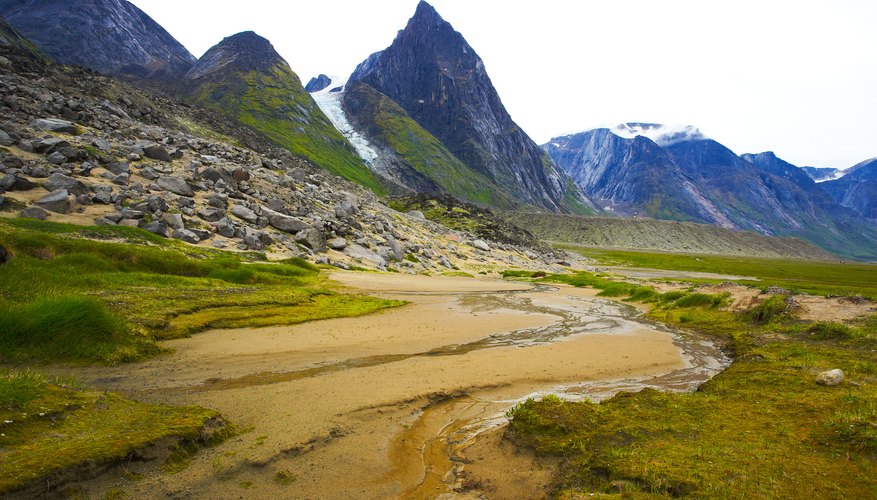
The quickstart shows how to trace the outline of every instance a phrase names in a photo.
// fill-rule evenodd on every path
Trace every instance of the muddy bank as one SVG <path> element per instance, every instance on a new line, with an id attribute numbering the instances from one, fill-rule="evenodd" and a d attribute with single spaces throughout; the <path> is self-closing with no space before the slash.
<path id="1" fill-rule="evenodd" d="M 409 305 L 364 317 L 328 320 L 287 327 L 212 331 L 168 343 L 176 353 L 129 367 L 89 369 L 84 374 L 97 387 L 120 391 L 151 402 L 200 405 L 216 409 L 245 432 L 221 445 L 198 454 L 184 471 L 166 475 L 156 464 L 142 466 L 140 482 L 109 476 L 85 485 L 95 495 L 117 487 L 135 496 L 168 494 L 194 498 L 264 498 L 284 496 L 308 498 L 367 497 L 428 497 L 462 488 L 453 468 L 458 447 L 479 433 L 500 423 L 505 410 L 519 399 L 549 391 L 576 398 L 594 389 L 586 385 L 609 381 L 617 387 L 662 382 L 654 377 L 675 374 L 681 386 L 708 375 L 710 362 L 699 360 L 719 353 L 693 354 L 695 344 L 638 318 L 629 306 L 596 298 L 591 290 L 562 287 L 534 287 L 518 283 L 466 278 L 432 278 L 364 273 L 340 273 L 332 277 L 370 293 L 408 301 Z"/>

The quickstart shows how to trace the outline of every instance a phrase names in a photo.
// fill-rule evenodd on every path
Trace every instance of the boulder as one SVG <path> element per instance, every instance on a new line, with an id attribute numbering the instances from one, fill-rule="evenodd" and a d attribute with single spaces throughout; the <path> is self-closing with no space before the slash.
<path id="1" fill-rule="evenodd" d="M 19 216 L 25 218 L 29 218 L 41 220 L 45 220 L 48 216 L 48 212 L 42 208 L 33 206 L 23 209 L 19 214 Z"/>
<path id="2" fill-rule="evenodd" d="M 148 223 L 143 226 L 143 229 L 154 234 L 167 238 L 168 226 L 163 220 L 155 220 Z"/>
<path id="3" fill-rule="evenodd" d="M 198 216 L 208 222 L 216 222 L 225 217 L 225 210 L 220 208 L 210 207 L 205 207 L 198 211 Z"/>
<path id="4" fill-rule="evenodd" d="M 294 217 L 285 215 L 274 211 L 266 207 L 262 207 L 261 211 L 263 216 L 267 218 L 269 225 L 279 230 L 291 233 L 297 233 L 311 228 L 311 226 Z M 325 241 L 323 238 L 323 246 L 325 251 Z"/>
<path id="5" fill-rule="evenodd" d="M 345 239 L 341 237 L 334 237 L 336 238 L 329 239 L 326 243 L 328 248 L 339 251 L 343 250 L 348 245 Z"/>
<path id="6" fill-rule="evenodd" d="M 163 219 L 172 229 L 184 229 L 184 222 L 181 214 L 177 213 L 166 213 L 163 215 Z"/>
<path id="7" fill-rule="evenodd" d="M 242 205 L 234 205 L 231 210 L 231 214 L 241 219 L 250 224 L 254 224 L 258 221 L 258 217 L 253 211 L 246 207 Z"/>
<path id="8" fill-rule="evenodd" d="M 49 137 L 32 143 L 32 148 L 35 153 L 47 154 L 53 152 L 62 147 L 69 147 L 70 143 L 62 139 L 55 137 Z"/>
<path id="9" fill-rule="evenodd" d="M 387 263 L 381 256 L 365 247 L 358 244 L 349 244 L 344 250 L 345 254 L 361 262 L 366 262 L 370 263 L 376 267 L 385 267 Z"/>
<path id="10" fill-rule="evenodd" d="M 321 253 L 326 251 L 327 247 L 325 237 L 323 233 L 317 229 L 312 227 L 310 227 L 295 234 L 295 241 L 302 244 L 316 252 Z"/>
<path id="11" fill-rule="evenodd" d="M 4 146 L 6 147 L 11 146 L 15 144 L 15 141 L 9 134 L 2 130 L 0 130 L 0 146 Z"/>
<path id="12" fill-rule="evenodd" d="M 5 155 L 2 160 L 2 165 L 7 168 L 24 168 L 24 161 L 20 158 L 16 156 L 12 155 Z"/>
<path id="13" fill-rule="evenodd" d="M 11 174 L 8 174 L 1 179 L 0 180 L 0 189 L 10 191 L 27 191 L 38 187 L 37 185 L 26 178 Z"/>
<path id="14" fill-rule="evenodd" d="M 424 214 L 420 211 L 415 210 L 411 211 L 408 211 L 406 215 L 410 218 L 416 220 L 426 220 Z"/>
<path id="15" fill-rule="evenodd" d="M 44 188 L 49 191 L 55 191 L 61 189 L 67 190 L 70 194 L 77 195 L 87 194 L 90 190 L 89 186 L 74 178 L 60 173 L 56 173 L 51 175 L 43 185 Z"/>
<path id="16" fill-rule="evenodd" d="M 74 203 L 74 197 L 70 195 L 66 189 L 58 189 L 50 193 L 35 201 L 35 204 L 41 208 L 54 212 L 64 214 L 69 213 L 72 211 Z"/>
<path id="17" fill-rule="evenodd" d="M 236 227 L 228 218 L 224 217 L 217 221 L 214 225 L 216 232 L 222 236 L 230 238 L 234 237 L 237 231 Z"/>
<path id="18" fill-rule="evenodd" d="M 487 243 L 482 240 L 478 239 L 477 239 L 470 242 L 470 245 L 475 248 L 483 251 L 488 252 L 492 249 L 491 248 Z"/>
<path id="19" fill-rule="evenodd" d="M 833 369 L 828 371 L 822 372 L 817 375 L 816 382 L 817 384 L 825 386 L 836 386 L 842 383 L 844 379 L 844 374 L 842 370 L 838 369 Z"/>
<path id="20" fill-rule="evenodd" d="M 59 152 L 55 151 L 47 156 L 46 159 L 50 164 L 55 165 L 60 165 L 66 162 L 67 160 L 66 156 Z"/>
<path id="21" fill-rule="evenodd" d="M 172 159 L 170 152 L 162 146 L 156 143 L 149 143 L 141 145 L 141 146 L 146 157 L 152 159 L 160 161 L 170 162 Z"/>
<path id="22" fill-rule="evenodd" d="M 77 128 L 75 124 L 65 120 L 50 118 L 36 119 L 31 123 L 31 127 L 43 131 L 60 132 L 62 133 L 77 134 Z"/>
<path id="23" fill-rule="evenodd" d="M 191 244 L 195 244 L 199 242 L 200 238 L 193 232 L 189 230 L 180 228 L 182 229 L 175 229 L 172 234 L 172 238 L 181 240 Z"/>
<path id="24" fill-rule="evenodd" d="M 157 181 L 157 185 L 161 188 L 165 190 L 181 196 L 191 197 L 194 196 L 194 191 L 183 178 L 176 176 L 161 176 Z"/>

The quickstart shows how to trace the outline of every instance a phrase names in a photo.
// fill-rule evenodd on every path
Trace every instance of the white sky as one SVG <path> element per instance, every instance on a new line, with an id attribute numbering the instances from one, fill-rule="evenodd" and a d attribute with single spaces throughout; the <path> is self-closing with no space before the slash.
<path id="1" fill-rule="evenodd" d="M 845 168 L 877 154 L 877 0 L 784 1 L 644 0 L 543 0 L 523 2 L 475 0 L 432 0 L 432 6 L 463 35 L 484 61 L 488 72 L 511 116 L 538 144 L 558 135 L 631 121 L 697 125 L 703 132 L 739 153 L 772 151 L 793 164 Z M 346 76 L 369 54 L 387 47 L 414 12 L 418 0 L 273 0 L 132 0 L 198 57 L 226 36 L 249 29 L 269 39 L 305 83 L 319 72 Z"/>

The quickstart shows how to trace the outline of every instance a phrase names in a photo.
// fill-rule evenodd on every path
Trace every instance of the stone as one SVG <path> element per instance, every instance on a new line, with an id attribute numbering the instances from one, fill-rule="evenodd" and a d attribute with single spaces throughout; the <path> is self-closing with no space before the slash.
<path id="1" fill-rule="evenodd" d="M 140 223 L 140 221 L 133 219 L 122 219 L 116 224 L 120 226 L 131 227 L 139 227 Z"/>
<path id="2" fill-rule="evenodd" d="M 55 137 L 48 137 L 34 142 L 32 145 L 33 152 L 37 153 L 46 154 L 53 152 L 62 147 L 68 147 L 71 145 L 68 141 Z"/>
<path id="3" fill-rule="evenodd" d="M 387 243 L 392 255 L 393 260 L 400 261 L 404 258 L 404 253 L 401 245 L 396 239 L 391 236 L 387 239 Z"/>
<path id="4" fill-rule="evenodd" d="M 260 250 L 264 248 L 266 235 L 262 232 L 246 226 L 242 227 L 242 238 L 246 247 L 251 250 Z"/>
<path id="5" fill-rule="evenodd" d="M 0 180 L 0 189 L 4 189 L 8 191 L 28 191 L 39 186 L 26 178 L 11 174 L 8 174 L 1 179 Z"/>
<path id="6" fill-rule="evenodd" d="M 15 140 L 7 133 L 4 131 L 0 130 L 0 146 L 4 146 L 6 147 L 11 146 L 15 144 Z"/>
<path id="7" fill-rule="evenodd" d="M 207 199 L 207 204 L 212 207 L 219 208 L 225 210 L 228 204 L 228 197 L 229 196 L 217 193 L 212 193 Z"/>
<path id="8" fill-rule="evenodd" d="M 44 209 L 54 212 L 64 214 L 69 213 L 72 211 L 74 203 L 74 197 L 69 195 L 67 189 L 57 189 L 35 201 L 35 204 Z"/>
<path id="9" fill-rule="evenodd" d="M 153 169 L 149 167 L 146 167 L 141 170 L 140 175 L 145 178 L 153 181 L 159 178 L 159 176 Z"/>
<path id="10" fill-rule="evenodd" d="M 162 146 L 158 144 L 154 143 L 148 143 L 141 146 L 146 157 L 152 159 L 160 161 L 169 162 L 172 160 L 170 152 Z"/>
<path id="11" fill-rule="evenodd" d="M 77 195 L 87 194 L 90 190 L 89 186 L 75 178 L 59 173 L 55 173 L 50 176 L 43 186 L 47 191 L 55 191 L 61 189 L 67 190 L 70 194 Z"/>
<path id="12" fill-rule="evenodd" d="M 227 218 L 225 217 L 215 222 L 214 227 L 216 232 L 222 236 L 230 238 L 234 237 L 237 231 L 236 226 Z"/>
<path id="13" fill-rule="evenodd" d="M 200 238 L 193 232 L 189 230 L 180 228 L 182 229 L 175 229 L 172 234 L 172 238 L 181 240 L 187 243 L 194 244 L 200 243 Z"/>
<path id="14" fill-rule="evenodd" d="M 177 213 L 165 213 L 162 217 L 165 222 L 173 229 L 184 229 L 184 222 L 181 214 Z"/>
<path id="15" fill-rule="evenodd" d="M 108 218 L 106 217 L 99 217 L 94 220 L 94 224 L 98 226 L 103 226 L 116 225 L 116 223 Z"/>
<path id="16" fill-rule="evenodd" d="M 41 220 L 45 220 L 48 216 L 48 212 L 42 208 L 38 207 L 27 207 L 20 212 L 18 216 L 25 218 L 29 218 Z"/>
<path id="17" fill-rule="evenodd" d="M 316 228 L 310 227 L 295 234 L 295 241 L 302 244 L 316 252 L 320 253 L 325 252 L 327 248 L 324 234 Z"/>
<path id="18" fill-rule="evenodd" d="M 820 385 L 827 386 L 836 386 L 842 383 L 844 379 L 844 374 L 842 370 L 838 369 L 834 369 L 819 373 L 816 378 L 816 383 Z"/>
<path id="19" fill-rule="evenodd" d="M 205 207 L 198 211 L 198 216 L 208 222 L 215 222 L 225 217 L 225 210 L 220 208 L 210 207 Z"/>
<path id="20" fill-rule="evenodd" d="M 246 207 L 242 205 L 234 205 L 231 210 L 231 214 L 241 219 L 250 224 L 254 224 L 258 221 L 258 217 L 253 211 Z"/>
<path id="21" fill-rule="evenodd" d="M 20 158 L 16 156 L 12 155 L 6 155 L 2 160 L 2 165 L 7 168 L 24 168 L 24 161 Z"/>
<path id="22" fill-rule="evenodd" d="M 130 174 L 126 173 L 122 173 L 113 177 L 112 180 L 113 183 L 120 186 L 127 186 L 130 181 Z"/>
<path id="23" fill-rule="evenodd" d="M 470 242 L 470 245 L 475 248 L 483 251 L 487 252 L 491 251 L 491 247 L 485 242 L 483 240 L 477 239 Z"/>
<path id="24" fill-rule="evenodd" d="M 336 238 L 329 239 L 326 243 L 328 248 L 339 251 L 343 250 L 347 246 L 347 242 L 344 238 L 340 237 L 334 237 Z"/>
<path id="25" fill-rule="evenodd" d="M 212 236 L 211 232 L 206 230 L 193 228 L 190 228 L 189 231 L 190 231 L 196 235 L 199 239 L 200 240 L 204 240 L 208 239 Z"/>
<path id="26" fill-rule="evenodd" d="M 194 191 L 183 178 L 176 176 L 161 176 L 157 181 L 157 185 L 161 188 L 181 196 L 191 197 L 194 196 Z"/>
<path id="27" fill-rule="evenodd" d="M 406 215 L 410 218 L 416 220 L 426 220 L 424 215 L 423 212 L 414 210 L 415 211 L 408 211 Z"/>
<path id="28" fill-rule="evenodd" d="M 312 227 L 299 219 L 294 217 L 281 214 L 263 206 L 261 210 L 263 216 L 267 218 L 269 224 L 276 229 L 291 233 L 297 233 L 311 228 Z M 325 240 L 323 240 L 323 247 L 325 244 Z"/>
<path id="29" fill-rule="evenodd" d="M 355 243 L 350 245 L 349 245 L 344 249 L 344 253 L 352 258 L 356 259 L 361 262 L 368 262 L 379 268 L 385 267 L 387 263 L 381 256 L 365 247 Z"/>
<path id="30" fill-rule="evenodd" d="M 110 172 L 116 175 L 125 174 L 130 174 L 130 164 L 127 162 L 111 162 L 104 167 Z"/>
<path id="31" fill-rule="evenodd" d="M 163 220 L 155 220 L 148 223 L 143 226 L 143 229 L 154 234 L 167 238 L 168 226 Z"/>
<path id="32" fill-rule="evenodd" d="M 49 118 L 39 119 L 35 120 L 31 123 L 31 127 L 39 130 L 46 131 L 66 133 L 73 134 L 77 134 L 77 128 L 75 124 L 65 120 Z"/>
<path id="33" fill-rule="evenodd" d="M 60 165 L 66 162 L 67 158 L 60 152 L 56 151 L 48 155 L 46 159 L 50 164 L 56 165 Z"/>

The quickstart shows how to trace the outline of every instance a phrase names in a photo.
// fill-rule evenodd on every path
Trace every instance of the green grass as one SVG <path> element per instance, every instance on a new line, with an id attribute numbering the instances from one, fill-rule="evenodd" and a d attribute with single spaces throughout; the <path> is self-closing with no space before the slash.
<path id="1" fill-rule="evenodd" d="M 723 340 L 736 355 L 735 363 L 693 393 L 681 394 L 645 390 L 637 393 L 623 393 L 601 403 L 569 403 L 554 397 L 522 403 L 509 412 L 512 418 L 507 436 L 520 445 L 560 461 L 553 487 L 556 496 L 623 493 L 632 497 L 753 498 L 873 498 L 877 493 L 877 366 L 873 352 L 877 345 L 877 316 L 869 316 L 847 324 L 801 321 L 788 314 L 784 296 L 776 295 L 750 311 L 735 313 L 722 309 L 726 296 L 670 291 L 660 296 L 649 316 L 666 324 L 698 330 Z M 841 367 L 848 381 L 837 387 L 823 387 L 814 383 L 817 372 Z M 585 284 L 602 280 L 592 274 L 565 279 Z"/>
<path id="2" fill-rule="evenodd" d="M 195 407 L 173 407 L 135 402 L 111 393 L 81 391 L 31 371 L 0 373 L 0 486 L 0 495 L 37 482 L 42 492 L 52 480 L 41 479 L 55 473 L 76 470 L 71 468 L 121 462 L 137 450 L 162 440 L 169 440 L 168 444 L 195 447 L 217 443 L 231 432 L 214 411 Z M 210 435 L 204 433 L 205 425 L 214 429 Z"/>
<path id="3" fill-rule="evenodd" d="M 316 319 L 365 314 L 400 302 L 332 292 L 316 267 L 298 258 L 267 264 L 262 254 L 238 254 L 193 247 L 133 228 L 111 227 L 86 227 L 19 219 L 0 219 L 0 243 L 16 256 L 0 269 L 0 359 L 20 361 L 26 358 L 83 360 L 110 363 L 136 360 L 162 352 L 155 340 L 189 335 L 208 328 L 264 326 L 295 323 Z"/>
<path id="4" fill-rule="evenodd" d="M 296 74 L 284 63 L 278 63 L 266 71 L 235 72 L 223 75 L 222 81 L 203 81 L 189 98 L 196 104 L 222 112 L 263 135 L 270 141 L 311 162 L 331 172 L 368 188 L 378 194 L 384 194 L 386 190 L 380 180 L 368 168 L 343 136 L 334 127 L 302 86 Z"/>
<path id="5" fill-rule="evenodd" d="M 877 264 L 856 262 L 791 260 L 725 256 L 657 253 L 610 250 L 586 249 L 579 247 L 566 248 L 595 259 L 603 265 L 617 265 L 667 270 L 706 272 L 759 278 L 758 287 L 776 286 L 817 295 L 858 295 L 877 300 Z"/>

